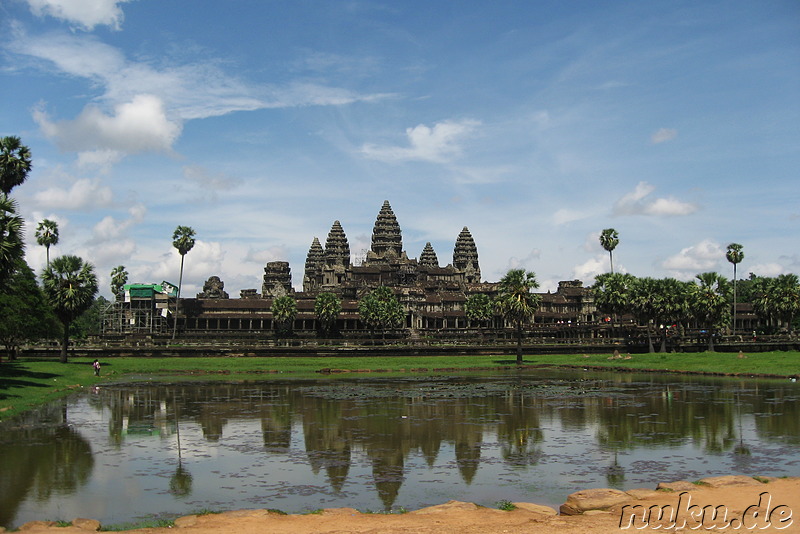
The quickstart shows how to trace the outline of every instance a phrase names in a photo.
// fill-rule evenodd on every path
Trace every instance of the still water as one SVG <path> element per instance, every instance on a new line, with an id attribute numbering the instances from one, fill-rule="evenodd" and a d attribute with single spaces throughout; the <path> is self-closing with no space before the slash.
<path id="1" fill-rule="evenodd" d="M 411 510 L 456 499 L 494 507 L 499 500 L 536 502 L 558 507 L 570 492 L 590 487 L 653 488 L 658 481 L 691 480 L 725 474 L 800 476 L 800 382 L 537 370 L 399 378 L 360 377 L 227 383 L 126 384 L 90 390 L 0 425 L 0 526 L 13 527 L 34 519 L 65 520 L 89 516 L 109 525 L 155 517 L 166 518 L 207 510 L 272 508 L 295 513 L 345 505 L 362 511 Z"/>

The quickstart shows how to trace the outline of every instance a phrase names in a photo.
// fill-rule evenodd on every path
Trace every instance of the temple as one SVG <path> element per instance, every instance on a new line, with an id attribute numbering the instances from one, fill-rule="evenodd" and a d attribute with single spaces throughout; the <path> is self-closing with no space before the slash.
<path id="1" fill-rule="evenodd" d="M 339 220 L 333 222 L 323 245 L 318 236 L 312 239 L 304 266 L 301 291 L 294 291 L 289 262 L 275 261 L 266 263 L 260 295 L 256 289 L 241 290 L 239 299 L 230 299 L 219 276 L 211 276 L 195 299 L 181 299 L 178 330 L 188 335 L 253 334 L 257 335 L 274 330 L 271 309 L 273 299 L 289 295 L 296 301 L 298 312 L 294 325 L 295 336 L 311 336 L 320 331 L 313 305 L 321 292 L 332 292 L 342 300 L 342 310 L 335 328 L 340 335 L 357 337 L 368 332 L 359 319 L 358 300 L 379 286 L 390 287 L 406 311 L 403 335 L 414 337 L 446 336 L 455 332 L 478 328 L 467 317 L 463 306 L 470 295 L 481 293 L 493 298 L 498 290 L 498 283 L 482 281 L 477 244 L 466 226 L 455 236 L 451 263 L 441 266 L 439 257 L 429 241 L 416 258 L 410 257 L 404 248 L 401 227 L 388 200 L 383 202 L 374 224 L 370 249 L 359 265 L 353 263 L 346 233 Z M 578 281 L 560 282 L 557 292 L 542 294 L 542 304 L 534 319 L 534 326 L 591 324 L 597 320 L 591 292 Z M 133 321 L 116 320 L 107 333 L 142 332 Z M 509 326 L 498 316 L 481 328 L 502 329 Z M 126 301 L 117 299 L 117 315 L 126 317 Z"/>

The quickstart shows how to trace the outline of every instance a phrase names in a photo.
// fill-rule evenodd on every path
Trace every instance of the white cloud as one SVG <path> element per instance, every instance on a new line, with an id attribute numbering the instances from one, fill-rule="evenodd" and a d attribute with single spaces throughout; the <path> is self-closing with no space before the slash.
<path id="1" fill-rule="evenodd" d="M 725 252 L 721 245 L 710 240 L 706 239 L 692 246 L 682 249 L 679 253 L 672 256 L 663 261 L 661 266 L 670 272 L 670 275 L 680 279 L 686 280 L 691 279 L 699 273 L 717 270 L 721 261 L 725 256 Z"/>
<path id="2" fill-rule="evenodd" d="M 588 260 L 582 264 L 576 265 L 573 269 L 572 279 L 582 280 L 585 286 L 590 285 L 594 280 L 596 276 L 609 271 L 609 259 L 605 256 L 598 256 Z"/>
<path id="3" fill-rule="evenodd" d="M 87 30 L 91 30 L 97 25 L 106 25 L 118 30 L 124 17 L 123 13 L 118 4 L 124 3 L 131 0 L 27 0 L 31 10 L 37 16 L 47 15 L 76 24 Z"/>
<path id="4" fill-rule="evenodd" d="M 117 240 L 121 237 L 133 226 L 139 223 L 143 220 L 146 213 L 146 209 L 143 205 L 139 204 L 129 209 L 130 217 L 120 221 L 109 215 L 105 217 L 93 227 L 93 237 L 92 241 L 95 243 L 104 243 Z"/>
<path id="5" fill-rule="evenodd" d="M 87 178 L 77 180 L 69 189 L 53 187 L 34 194 L 34 202 L 42 209 L 59 209 L 74 210 L 110 206 L 112 199 L 112 193 L 110 188 L 101 185 L 100 180 Z"/>
<path id="6" fill-rule="evenodd" d="M 678 134 L 677 130 L 668 128 L 661 128 L 653 133 L 651 137 L 651 142 L 654 144 L 658 144 L 670 141 L 676 138 Z"/>
<path id="7" fill-rule="evenodd" d="M 765 264 L 757 264 L 750 267 L 748 271 L 763 277 L 775 277 L 782 274 L 791 273 L 788 269 L 782 265 L 775 263 L 767 263 Z"/>
<path id="8" fill-rule="evenodd" d="M 82 152 L 90 152 L 83 161 L 95 161 L 104 154 L 106 158 L 114 158 L 114 152 L 120 152 L 129 154 L 147 151 L 168 151 L 181 132 L 181 125 L 167 118 L 163 103 L 159 98 L 152 95 L 138 95 L 130 102 L 117 105 L 112 115 L 107 115 L 96 106 L 87 106 L 75 120 L 69 121 L 51 122 L 44 111 L 38 109 L 34 111 L 34 118 L 46 136 L 54 140 L 62 150 Z"/>
<path id="9" fill-rule="evenodd" d="M 435 124 L 432 128 L 422 124 L 406 129 L 406 136 L 408 140 L 409 147 L 393 146 L 381 146 L 369 143 L 362 146 L 361 152 L 365 157 L 388 162 L 414 160 L 444 163 L 461 153 L 460 141 L 471 135 L 481 122 L 469 119 L 458 121 L 444 121 Z"/>
<path id="10" fill-rule="evenodd" d="M 613 207 L 613 215 L 637 215 L 660 216 L 681 216 L 690 215 L 700 208 L 695 204 L 679 200 L 672 197 L 650 199 L 650 195 L 656 190 L 655 186 L 644 181 L 640 181 L 633 191 L 620 198 Z"/>

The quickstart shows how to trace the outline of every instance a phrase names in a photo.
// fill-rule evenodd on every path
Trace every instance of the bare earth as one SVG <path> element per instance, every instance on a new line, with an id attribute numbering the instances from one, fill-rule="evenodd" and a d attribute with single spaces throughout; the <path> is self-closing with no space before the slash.
<path id="1" fill-rule="evenodd" d="M 174 528 L 140 529 L 135 534 L 163 534 L 178 529 L 187 534 L 215 534 L 222 533 L 251 534 L 418 533 L 454 534 L 534 533 L 539 534 L 645 532 L 688 532 L 692 531 L 800 533 L 800 478 L 769 479 L 769 483 L 761 483 L 747 477 L 715 477 L 700 485 L 681 482 L 669 484 L 671 491 L 629 490 L 623 501 L 606 511 L 590 511 L 580 515 L 557 515 L 557 511 L 543 506 L 517 503 L 517 510 L 509 511 L 477 507 L 474 503 L 452 502 L 403 514 L 364 514 L 352 509 L 328 509 L 319 514 L 283 515 L 262 510 L 246 510 L 179 518 Z M 51 523 L 37 521 L 23 525 L 19 530 L 31 534 L 84 534 L 99 527 L 96 521 L 76 519 L 71 527 L 58 527 Z M 705 505 L 725 506 L 726 516 L 713 519 L 708 508 L 700 524 L 702 510 Z M 670 519 L 668 508 L 660 524 L 654 514 L 665 505 L 672 505 L 679 511 Z M 641 520 L 652 505 L 654 511 L 646 524 Z M 632 511 L 637 513 L 638 520 L 630 521 Z"/>

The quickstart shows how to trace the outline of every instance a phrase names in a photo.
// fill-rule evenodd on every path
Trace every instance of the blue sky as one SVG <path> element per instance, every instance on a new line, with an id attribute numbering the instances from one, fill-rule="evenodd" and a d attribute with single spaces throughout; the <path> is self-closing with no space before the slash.
<path id="1" fill-rule="evenodd" d="M 198 243 L 186 258 L 183 295 L 192 296 L 209 276 L 219 275 L 233 298 L 244 288 L 260 288 L 266 261 L 289 260 L 296 288 L 301 288 L 305 257 L 315 235 L 323 244 L 334 219 L 342 222 L 356 263 L 369 246 L 372 226 L 384 200 L 389 200 L 401 226 L 407 255 L 417 258 L 430 240 L 442 265 L 450 264 L 456 236 L 467 225 L 476 241 L 484 280 L 497 281 L 511 266 L 534 270 L 544 290 L 555 289 L 559 280 L 581 279 L 587 284 L 610 266 L 597 238 L 602 228 L 617 228 L 621 241 L 614 254 L 615 268 L 640 276 L 690 278 L 709 269 L 732 275 L 723 253 L 730 241 L 744 245 L 745 258 L 738 271 L 769 276 L 800 270 L 800 4 L 796 1 L 649 1 L 569 2 L 168 0 L 0 0 L 0 135 L 19 135 L 32 150 L 35 166 L 26 183 L 13 191 L 28 225 L 27 262 L 38 272 L 46 260 L 33 235 L 37 221 L 48 217 L 60 223 L 61 240 L 50 254 L 78 254 L 95 264 L 106 297 L 111 268 L 124 264 L 132 282 L 177 281 L 180 261 L 170 239 L 177 224 L 195 227 Z"/>

